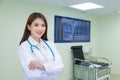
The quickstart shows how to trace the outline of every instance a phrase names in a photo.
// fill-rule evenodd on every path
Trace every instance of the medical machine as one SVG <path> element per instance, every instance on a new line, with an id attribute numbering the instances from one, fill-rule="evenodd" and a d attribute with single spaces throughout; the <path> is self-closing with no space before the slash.
<path id="1" fill-rule="evenodd" d="M 111 63 L 107 58 L 99 57 L 90 57 L 89 59 L 85 59 L 83 52 L 82 46 L 72 46 L 71 49 L 72 49 L 73 57 L 73 76 L 74 80 L 110 80 L 110 75 L 111 69 L 110 67 Z"/>

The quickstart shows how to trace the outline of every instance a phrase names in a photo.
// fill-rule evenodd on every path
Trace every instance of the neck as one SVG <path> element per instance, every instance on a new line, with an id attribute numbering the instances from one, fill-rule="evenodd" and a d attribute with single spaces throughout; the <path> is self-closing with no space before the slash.
<path id="1" fill-rule="evenodd" d="M 39 45 L 40 43 L 40 38 L 38 41 L 38 39 L 36 41 Z"/>
<path id="2" fill-rule="evenodd" d="M 40 44 L 40 39 L 35 37 L 31 35 L 32 38 L 39 44 Z"/>

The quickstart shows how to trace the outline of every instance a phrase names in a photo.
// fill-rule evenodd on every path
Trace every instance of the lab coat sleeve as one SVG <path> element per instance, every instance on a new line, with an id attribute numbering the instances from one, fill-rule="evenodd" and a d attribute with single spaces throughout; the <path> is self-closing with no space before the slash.
<path id="1" fill-rule="evenodd" d="M 28 64 L 29 66 L 30 61 L 35 60 L 31 55 L 29 52 L 29 50 L 28 52 L 25 48 L 24 50 L 25 47 L 21 46 L 19 46 L 18 54 L 19 54 L 20 61 L 25 72 L 25 73 L 30 80 L 36 80 L 34 79 L 38 80 L 40 80 L 38 79 L 42 76 L 41 73 L 42 75 L 42 70 L 37 69 L 33 70 L 29 70 Z"/>
<path id="2" fill-rule="evenodd" d="M 53 61 L 49 61 L 43 64 L 47 73 L 54 73 L 52 72 L 60 73 L 63 69 L 64 66 L 63 63 L 61 56 L 58 52 L 56 48 L 55 44 L 50 42 L 49 45 L 53 51 L 55 56 L 55 60 Z"/>

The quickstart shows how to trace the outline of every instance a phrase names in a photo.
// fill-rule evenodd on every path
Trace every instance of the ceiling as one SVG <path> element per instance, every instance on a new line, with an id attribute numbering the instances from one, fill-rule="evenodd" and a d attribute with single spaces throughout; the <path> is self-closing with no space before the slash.
<path id="1" fill-rule="evenodd" d="M 72 10 L 80 12 L 82 12 L 94 15 L 98 15 L 111 14 L 115 13 L 116 11 L 120 11 L 120 0 L 23 0 L 25 1 L 39 4 L 40 5 L 48 6 L 62 8 L 63 9 Z M 104 8 L 96 9 L 91 10 L 83 11 L 77 9 L 69 8 L 68 6 L 81 3 L 85 3 L 86 2 L 92 2 L 96 4 L 104 6 Z"/>

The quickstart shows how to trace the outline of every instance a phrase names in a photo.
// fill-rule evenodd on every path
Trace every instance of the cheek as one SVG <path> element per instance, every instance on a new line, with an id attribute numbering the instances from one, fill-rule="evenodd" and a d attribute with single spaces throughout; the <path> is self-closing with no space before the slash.
<path id="1" fill-rule="evenodd" d="M 30 32 L 31 33 L 35 33 L 36 30 L 35 29 L 31 29 Z"/>
<path id="2" fill-rule="evenodd" d="M 45 33 L 46 29 L 46 28 L 42 28 L 42 29 Z"/>
<path id="3" fill-rule="evenodd" d="M 46 28 L 43 30 L 46 31 Z"/>

